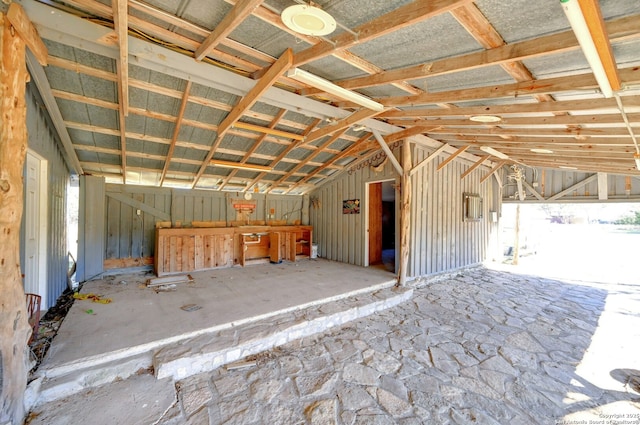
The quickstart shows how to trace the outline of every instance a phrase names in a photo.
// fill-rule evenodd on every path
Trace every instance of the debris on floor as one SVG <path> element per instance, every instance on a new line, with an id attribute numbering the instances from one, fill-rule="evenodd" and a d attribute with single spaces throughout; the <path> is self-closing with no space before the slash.
<path id="1" fill-rule="evenodd" d="M 188 274 L 186 275 L 181 275 L 169 276 L 153 278 L 147 280 L 147 287 L 165 286 L 169 284 L 188 283 L 193 283 L 193 277 Z"/>
<path id="2" fill-rule="evenodd" d="M 79 300 L 89 300 L 95 303 L 106 304 L 112 303 L 112 299 L 108 298 L 103 298 L 99 295 L 94 294 L 92 293 L 84 294 L 78 293 L 74 293 L 73 298 Z"/>
<path id="3" fill-rule="evenodd" d="M 195 304 L 188 304 L 180 307 L 183 310 L 189 312 L 200 310 L 202 307 L 202 306 Z"/>
<path id="4" fill-rule="evenodd" d="M 45 315 L 41 318 L 38 333 L 33 339 L 29 346 L 32 354 L 35 360 L 35 364 L 30 373 L 33 374 L 38 368 L 45 356 L 54 338 L 57 334 L 61 324 L 75 300 L 74 296 L 74 292 L 70 290 L 66 290 L 58 299 L 56 305 L 48 309 Z"/>

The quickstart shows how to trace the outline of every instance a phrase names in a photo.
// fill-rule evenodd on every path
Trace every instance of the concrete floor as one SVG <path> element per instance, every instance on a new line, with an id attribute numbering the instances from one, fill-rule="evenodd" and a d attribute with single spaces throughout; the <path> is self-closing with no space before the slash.
<path id="1" fill-rule="evenodd" d="M 373 286 L 395 282 L 393 274 L 376 268 L 365 268 L 319 259 L 290 263 L 255 265 L 192 273 L 193 283 L 180 283 L 172 292 L 158 292 L 145 286 L 146 280 L 155 276 L 147 273 L 113 276 L 85 283 L 80 293 L 91 293 L 113 300 L 107 305 L 84 300 L 76 300 L 60 329 L 40 369 L 41 373 L 82 360 L 103 358 L 123 352 L 146 351 L 161 345 L 201 334 L 223 326 L 236 325 L 244 320 L 296 308 L 363 290 Z M 194 311 L 184 311 L 181 307 L 192 304 L 201 308 Z"/>
<path id="2" fill-rule="evenodd" d="M 68 423 L 119 424 L 137 423 L 173 425 L 258 424 L 527 424 L 640 424 L 640 285 L 574 282 L 477 267 L 437 281 L 425 281 L 415 292 L 411 300 L 390 309 L 321 334 L 305 338 L 264 353 L 252 367 L 234 370 L 223 368 L 185 378 L 173 386 L 171 382 L 154 380 L 148 375 L 137 376 L 36 408 L 31 424 L 63 425 Z"/>

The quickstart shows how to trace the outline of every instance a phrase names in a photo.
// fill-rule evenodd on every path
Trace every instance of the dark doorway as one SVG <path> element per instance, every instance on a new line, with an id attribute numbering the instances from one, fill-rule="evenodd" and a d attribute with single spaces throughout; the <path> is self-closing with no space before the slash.
<path id="1" fill-rule="evenodd" d="M 389 271 L 395 272 L 396 268 L 395 260 L 396 256 L 395 246 L 396 244 L 396 207 L 394 181 L 384 181 L 386 182 L 372 183 L 369 186 L 369 265 L 375 265 L 382 266 Z"/>

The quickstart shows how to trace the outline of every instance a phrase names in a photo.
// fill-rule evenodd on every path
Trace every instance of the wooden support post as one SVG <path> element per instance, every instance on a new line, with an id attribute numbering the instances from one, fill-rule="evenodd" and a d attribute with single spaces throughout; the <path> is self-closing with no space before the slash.
<path id="1" fill-rule="evenodd" d="M 518 265 L 519 259 L 519 244 L 520 222 L 520 204 L 517 204 L 516 208 L 515 227 L 514 241 L 513 254 L 512 265 Z"/>
<path id="2" fill-rule="evenodd" d="M 400 231 L 400 238 L 401 242 L 400 251 L 400 261 L 397 286 L 405 286 L 407 278 L 409 258 L 410 243 L 411 221 L 410 206 L 411 208 L 411 177 L 410 172 L 412 168 L 412 164 L 411 149 L 409 140 L 405 138 L 402 148 L 402 164 L 403 172 L 401 178 L 401 194 L 402 198 L 401 202 Z"/>
<path id="3" fill-rule="evenodd" d="M 0 423 L 23 423 L 25 413 L 23 400 L 27 382 L 28 342 L 31 332 L 27 316 L 25 296 L 20 272 L 19 243 L 20 228 L 23 209 L 23 184 L 22 177 L 27 145 L 25 87 L 28 76 L 25 59 L 26 45 L 4 14 L 0 14 L 0 232 L 2 239 L 0 250 L 0 292 L 2 299 L 0 306 L 0 401 Z"/>

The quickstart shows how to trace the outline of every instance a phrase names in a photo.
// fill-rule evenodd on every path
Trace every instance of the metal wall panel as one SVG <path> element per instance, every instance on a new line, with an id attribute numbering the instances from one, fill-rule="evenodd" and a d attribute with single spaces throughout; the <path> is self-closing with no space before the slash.
<path id="1" fill-rule="evenodd" d="M 491 211 L 500 212 L 501 202 L 499 186 L 493 177 L 480 184 L 480 179 L 488 173 L 487 167 L 479 167 L 462 181 L 460 177 L 472 163 L 454 160 L 438 172 L 437 167 L 448 155 L 443 154 L 416 172 L 412 179 L 411 224 L 411 252 L 409 262 L 409 275 L 415 277 L 442 272 L 481 262 L 488 256 L 490 247 L 496 248 L 498 224 L 492 222 Z M 314 242 L 318 243 L 319 256 L 337 261 L 360 265 L 366 264 L 367 201 L 366 196 L 366 183 L 393 179 L 399 182 L 398 175 L 389 161 L 381 172 L 375 172 L 371 166 L 357 166 L 343 173 L 311 193 L 311 224 L 314 228 Z M 483 218 L 476 222 L 463 221 L 463 193 L 479 194 L 483 200 Z M 361 214 L 342 214 L 342 201 L 348 199 L 361 199 Z M 429 155 L 429 151 L 419 147 L 413 147 L 413 164 L 418 164 Z M 400 192 L 396 196 L 396 217 L 399 222 L 399 206 Z M 400 155 L 400 148 L 393 151 L 397 159 Z"/>
<path id="2" fill-rule="evenodd" d="M 57 137 L 46 115 L 46 111 L 34 85 L 30 83 L 27 87 L 26 97 L 27 105 L 27 119 L 28 147 L 47 160 L 47 181 L 48 201 L 47 224 L 47 305 L 42 305 L 43 310 L 55 305 L 57 299 L 67 287 L 68 252 L 67 245 L 66 203 L 67 189 L 69 182 L 69 172 L 61 152 L 58 147 Z M 21 264 L 24 264 L 24 237 L 23 230 L 21 230 Z"/>
<path id="3" fill-rule="evenodd" d="M 640 202 L 640 177 L 609 174 L 605 174 L 607 194 L 605 199 L 601 199 L 599 192 L 597 173 L 567 170 L 559 170 L 528 167 L 523 167 L 524 180 L 531 188 L 525 188 L 525 203 L 581 203 Z M 513 178 L 513 171 L 511 170 L 504 175 L 504 202 L 521 202 L 518 195 L 517 183 Z M 557 196 L 568 191 L 560 197 Z"/>
<path id="4" fill-rule="evenodd" d="M 244 194 L 237 192 L 221 192 L 162 188 L 128 185 L 106 184 L 104 223 L 106 235 L 105 252 L 105 259 L 141 258 L 154 256 L 155 230 L 156 222 L 161 221 L 179 222 L 183 226 L 189 226 L 192 221 L 236 221 L 236 213 L 231 204 L 234 199 L 242 199 Z M 297 220 L 302 220 L 303 196 L 254 194 L 251 199 L 256 202 L 256 208 L 249 220 L 287 220 L 290 224 Z"/>

